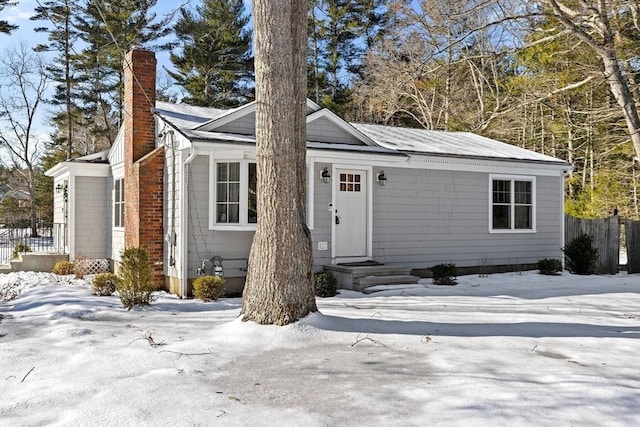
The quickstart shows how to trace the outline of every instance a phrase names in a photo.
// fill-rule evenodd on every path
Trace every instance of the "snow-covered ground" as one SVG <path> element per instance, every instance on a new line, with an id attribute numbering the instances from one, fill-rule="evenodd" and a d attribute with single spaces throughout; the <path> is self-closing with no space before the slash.
<path id="1" fill-rule="evenodd" d="M 640 275 L 592 276 L 541 276 L 534 272 L 518 273 L 460 277 L 458 286 L 444 287 L 425 281 L 420 285 L 402 287 L 367 295 L 345 290 L 335 298 L 318 299 L 319 312 L 288 327 L 260 326 L 238 320 L 241 299 L 233 298 L 211 303 L 178 299 L 162 292 L 148 308 L 126 311 L 116 297 L 94 297 L 85 281 L 65 281 L 46 273 L 14 273 L 0 276 L 0 295 L 19 291 L 16 299 L 0 302 L 0 426 L 210 426 L 606 426 L 640 426 Z"/>

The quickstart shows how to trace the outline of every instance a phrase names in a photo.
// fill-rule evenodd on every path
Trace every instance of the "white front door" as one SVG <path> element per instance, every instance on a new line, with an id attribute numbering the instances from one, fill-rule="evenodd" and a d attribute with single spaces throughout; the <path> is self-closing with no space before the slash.
<path id="1" fill-rule="evenodd" d="M 336 178 L 334 216 L 335 238 L 335 258 L 362 258 L 367 256 L 367 223 L 368 219 L 367 210 L 367 170 L 336 169 Z"/>

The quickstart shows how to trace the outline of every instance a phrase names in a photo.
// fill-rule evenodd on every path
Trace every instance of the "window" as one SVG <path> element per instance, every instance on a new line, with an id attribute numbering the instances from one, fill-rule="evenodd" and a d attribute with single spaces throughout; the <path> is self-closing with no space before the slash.
<path id="1" fill-rule="evenodd" d="M 341 173 L 339 179 L 340 177 L 340 185 L 339 187 L 341 192 L 361 192 L 361 174 Z"/>
<path id="2" fill-rule="evenodd" d="M 124 179 L 117 179 L 114 183 L 114 227 L 124 227 Z"/>
<path id="3" fill-rule="evenodd" d="M 534 204 L 535 196 L 535 179 L 530 177 L 491 176 L 490 230 L 495 232 L 508 231 L 535 231 L 535 208 Z"/>
<path id="4" fill-rule="evenodd" d="M 212 199 L 215 200 L 213 226 L 243 227 L 248 225 L 252 226 L 257 223 L 257 174 L 256 163 L 246 161 L 214 162 L 214 171 L 215 183 L 213 183 L 214 193 Z"/>

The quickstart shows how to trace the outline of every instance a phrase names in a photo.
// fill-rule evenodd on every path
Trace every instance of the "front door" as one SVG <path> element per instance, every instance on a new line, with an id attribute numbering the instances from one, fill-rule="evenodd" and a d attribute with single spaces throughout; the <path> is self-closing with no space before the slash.
<path id="1" fill-rule="evenodd" d="M 336 194 L 334 210 L 335 244 L 335 258 L 361 258 L 367 256 L 367 181 L 367 174 L 366 170 L 342 169 L 336 169 Z"/>

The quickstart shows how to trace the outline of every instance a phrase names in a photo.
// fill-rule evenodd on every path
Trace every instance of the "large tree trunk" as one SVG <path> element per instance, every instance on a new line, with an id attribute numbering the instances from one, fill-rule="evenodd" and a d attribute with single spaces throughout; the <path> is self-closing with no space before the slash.
<path id="1" fill-rule="evenodd" d="M 250 254 L 242 310 L 243 320 L 250 320 L 262 324 L 284 325 L 294 322 L 312 312 L 317 311 L 312 281 L 312 251 L 310 233 L 306 225 L 306 141 L 306 62 L 307 2 L 299 0 L 254 0 L 253 5 L 257 113 L 256 118 L 258 223 Z"/>

